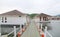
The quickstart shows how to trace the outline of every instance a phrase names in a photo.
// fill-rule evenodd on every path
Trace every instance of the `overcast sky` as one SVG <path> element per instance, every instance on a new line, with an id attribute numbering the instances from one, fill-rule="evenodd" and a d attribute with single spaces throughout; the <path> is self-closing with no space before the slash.
<path id="1" fill-rule="evenodd" d="M 24 13 L 30 13 L 28 14 L 35 13 L 39 13 L 37 14 L 42 13 L 43 13 L 51 15 L 55 15 L 60 14 L 60 0 L 0 0 L 0 13 L 4 13 L 12 10 L 16 10 L 15 9 L 20 11 Z"/>

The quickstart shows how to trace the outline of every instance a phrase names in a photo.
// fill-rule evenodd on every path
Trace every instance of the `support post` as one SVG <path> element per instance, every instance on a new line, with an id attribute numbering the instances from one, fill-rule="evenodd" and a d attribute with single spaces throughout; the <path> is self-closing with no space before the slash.
<path id="1" fill-rule="evenodd" d="M 41 24 L 41 31 L 42 29 L 42 22 Z"/>
<path id="2" fill-rule="evenodd" d="M 46 37 L 47 27 L 45 27 L 45 37 Z"/>
<path id="3" fill-rule="evenodd" d="M 20 32 L 22 35 L 22 26 L 20 24 Z"/>
<path id="4" fill-rule="evenodd" d="M 16 37 L 16 26 L 14 26 L 14 37 Z"/>
<path id="5" fill-rule="evenodd" d="M 21 30 L 21 24 L 20 26 L 20 32 Z"/>
<path id="6" fill-rule="evenodd" d="M 1 37 L 1 24 L 0 26 L 0 37 Z"/>

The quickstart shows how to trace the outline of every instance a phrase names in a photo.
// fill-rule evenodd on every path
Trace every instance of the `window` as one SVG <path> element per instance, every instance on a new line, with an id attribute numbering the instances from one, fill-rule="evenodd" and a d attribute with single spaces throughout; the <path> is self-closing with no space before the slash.
<path id="1" fill-rule="evenodd" d="M 5 16 L 5 23 L 7 23 L 7 18 Z"/>
<path id="2" fill-rule="evenodd" d="M 7 23 L 7 21 L 4 22 Z"/>
<path id="3" fill-rule="evenodd" d="M 20 15 L 19 17 L 21 17 Z"/>
<path id="4" fill-rule="evenodd" d="M 2 21 L 3 19 L 5 17 L 2 17 Z"/>
<path id="5" fill-rule="evenodd" d="M 7 18 L 6 17 L 2 17 L 2 21 L 0 22 L 4 23 L 3 22 L 7 23 Z"/>
<path id="6" fill-rule="evenodd" d="M 41 22 L 41 18 L 40 16 L 40 20 Z"/>
<path id="7" fill-rule="evenodd" d="M 22 25 L 22 29 L 24 26 L 25 25 Z"/>
<path id="8" fill-rule="evenodd" d="M 5 19 L 6 20 L 7 20 L 6 16 Z"/>
<path id="9" fill-rule="evenodd" d="M 2 24 L 4 21 L 4 17 L 2 17 Z"/>
<path id="10" fill-rule="evenodd" d="M 45 17 L 42 18 L 44 19 L 42 20 L 47 21 L 47 18 Z"/>
<path id="11" fill-rule="evenodd" d="M 53 21 L 55 18 L 52 18 Z"/>
<path id="12" fill-rule="evenodd" d="M 60 20 L 60 18 L 57 18 L 57 20 Z"/>
<path id="13" fill-rule="evenodd" d="M 3 24 L 3 21 L 2 22 Z"/>

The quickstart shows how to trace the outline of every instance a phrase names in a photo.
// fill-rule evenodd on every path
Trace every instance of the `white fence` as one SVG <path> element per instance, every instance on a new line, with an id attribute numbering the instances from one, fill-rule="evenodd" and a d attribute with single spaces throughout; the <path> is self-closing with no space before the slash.
<path id="1" fill-rule="evenodd" d="M 47 31 L 47 27 L 45 27 L 45 37 L 48 37 L 46 36 L 47 34 L 51 37 L 54 37 Z"/>
<path id="2" fill-rule="evenodd" d="M 40 23 L 40 27 L 42 32 L 44 33 L 44 37 L 48 37 L 46 36 L 49 35 L 49 37 L 53 37 L 47 30 L 47 26 L 44 26 L 46 28 L 43 28 L 43 25 L 44 23 L 48 23 L 46 24 L 51 23 L 49 21 L 45 22 L 42 21 L 42 24 L 41 22 L 37 22 Z"/>

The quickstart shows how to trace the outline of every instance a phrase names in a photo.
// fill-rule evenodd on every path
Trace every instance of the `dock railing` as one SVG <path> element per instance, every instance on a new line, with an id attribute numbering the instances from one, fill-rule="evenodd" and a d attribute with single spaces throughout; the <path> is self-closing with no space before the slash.
<path id="1" fill-rule="evenodd" d="M 44 31 L 45 31 L 44 35 L 45 33 L 45 37 L 48 37 L 46 36 L 47 34 L 51 37 L 54 37 L 47 31 L 47 27 L 46 26 Z"/>
<path id="2" fill-rule="evenodd" d="M 13 33 L 15 35 L 12 37 L 16 37 L 18 33 L 20 31 L 19 28 L 16 28 L 16 26 L 14 26 L 14 30 L 12 31 L 8 34 L 6 35 L 8 36 Z M 18 29 L 19 31 L 17 31 Z"/>

